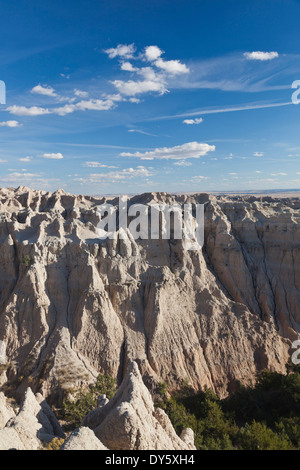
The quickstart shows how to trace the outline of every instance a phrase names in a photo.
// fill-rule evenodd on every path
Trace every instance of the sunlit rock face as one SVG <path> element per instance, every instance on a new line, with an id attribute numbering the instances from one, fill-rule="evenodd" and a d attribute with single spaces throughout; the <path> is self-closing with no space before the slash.
<path id="1" fill-rule="evenodd" d="M 300 325 L 300 260 L 299 201 L 295 199 L 281 199 L 246 197 L 219 197 L 203 194 L 174 196 L 164 193 L 149 193 L 131 198 L 128 204 L 205 204 L 205 236 L 203 249 L 188 250 L 183 240 L 136 239 L 129 235 L 125 240 L 117 234 L 115 239 L 100 240 L 97 228 L 99 221 L 98 206 L 106 202 L 117 205 L 119 199 L 76 196 L 60 191 L 49 193 L 22 188 L 0 190 L 0 339 L 5 344 L 8 363 L 7 377 L 22 395 L 28 386 L 54 400 L 60 400 L 65 390 L 94 381 L 98 373 L 108 373 L 122 380 L 131 361 L 137 361 L 145 382 L 150 387 L 164 380 L 172 391 L 187 380 L 195 390 L 209 386 L 222 397 L 234 390 L 238 382 L 251 383 L 259 371 L 265 368 L 283 372 L 289 356 L 291 341 L 297 338 Z"/>

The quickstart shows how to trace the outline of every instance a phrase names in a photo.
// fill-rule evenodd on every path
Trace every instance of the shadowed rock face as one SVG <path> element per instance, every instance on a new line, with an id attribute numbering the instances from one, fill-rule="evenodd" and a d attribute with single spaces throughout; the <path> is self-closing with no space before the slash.
<path id="1" fill-rule="evenodd" d="M 165 193 L 142 194 L 131 199 L 130 203 L 150 204 L 154 202 L 201 203 L 205 204 L 205 242 L 203 250 L 187 252 L 181 240 L 121 240 L 99 241 L 96 228 L 99 218 L 95 208 L 106 199 L 70 195 L 60 191 L 49 193 L 20 188 L 0 190 L 0 340 L 5 343 L 8 361 L 14 364 L 6 371 L 10 381 L 16 380 L 20 394 L 29 386 L 54 400 L 60 399 L 64 389 L 94 381 L 98 373 L 107 373 L 122 379 L 131 361 L 136 360 L 146 382 L 166 381 L 173 390 L 186 378 L 195 389 L 206 386 L 224 396 L 236 386 L 237 381 L 252 382 L 258 371 L 264 368 L 282 371 L 289 356 L 290 341 L 297 337 L 300 325 L 300 263 L 299 200 L 246 197 L 218 197 L 201 194 L 190 196 L 172 196 Z M 118 199 L 110 199 L 109 203 L 118 204 Z"/>

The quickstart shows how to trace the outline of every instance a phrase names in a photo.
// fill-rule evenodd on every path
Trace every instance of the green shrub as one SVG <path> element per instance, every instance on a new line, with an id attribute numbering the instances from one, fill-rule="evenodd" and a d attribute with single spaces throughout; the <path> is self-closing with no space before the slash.
<path id="1" fill-rule="evenodd" d="M 195 434 L 195 443 L 197 448 L 203 450 L 229 450 L 233 449 L 250 450 L 281 450 L 300 449 L 300 367 L 289 366 L 286 375 L 268 371 L 264 371 L 260 374 L 254 387 L 240 387 L 230 398 L 221 400 L 210 390 L 203 391 L 195 395 L 186 396 L 187 388 L 169 400 L 163 400 L 161 404 L 168 415 L 178 435 L 186 427 L 192 428 Z"/>
<path id="2" fill-rule="evenodd" d="M 31 259 L 30 255 L 26 255 L 24 256 L 22 261 L 25 266 L 25 267 L 29 267 L 32 263 L 32 259 Z"/>
<path id="3" fill-rule="evenodd" d="M 253 424 L 246 424 L 245 428 L 241 429 L 239 435 L 240 445 L 243 450 L 293 450 L 293 445 L 285 435 L 278 434 L 273 431 L 264 424 L 253 421 Z"/>
<path id="4" fill-rule="evenodd" d="M 117 388 L 116 380 L 109 375 L 99 375 L 95 384 L 90 386 L 88 390 L 76 389 L 71 391 L 72 397 L 71 399 L 66 398 L 63 402 L 63 416 L 67 423 L 67 427 L 72 430 L 80 426 L 82 420 L 86 414 L 96 408 L 97 408 L 97 399 L 99 395 L 105 394 L 109 400 L 111 399 L 115 393 Z"/>

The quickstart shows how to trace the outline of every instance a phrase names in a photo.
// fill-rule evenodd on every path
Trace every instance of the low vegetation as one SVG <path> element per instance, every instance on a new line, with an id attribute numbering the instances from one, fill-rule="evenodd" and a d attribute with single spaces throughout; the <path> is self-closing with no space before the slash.
<path id="1" fill-rule="evenodd" d="M 53 438 L 51 442 L 48 443 L 45 447 L 46 450 L 60 450 L 60 448 L 63 444 L 65 440 L 66 439 L 56 437 L 54 438 Z"/>
<path id="2" fill-rule="evenodd" d="M 196 447 L 200 450 L 300 450 L 300 367 L 288 364 L 287 375 L 266 371 L 261 373 L 254 387 L 240 387 L 230 398 L 221 400 L 211 391 L 207 390 L 195 395 L 190 395 L 188 387 L 175 397 L 167 398 L 165 384 L 160 384 L 159 390 L 160 398 L 155 405 L 164 409 L 171 420 L 176 431 L 179 435 L 183 428 L 190 427 L 194 430 Z"/>
<path id="3" fill-rule="evenodd" d="M 163 408 L 169 417 L 176 431 L 179 436 L 183 429 L 188 427 L 192 428 L 195 434 L 195 444 L 198 450 L 300 450 L 300 366 L 288 365 L 286 374 L 264 371 L 259 376 L 254 387 L 245 387 L 240 385 L 238 389 L 230 398 L 220 399 L 210 390 L 206 390 L 194 395 L 188 383 L 184 382 L 181 391 L 174 396 L 170 398 L 167 392 L 167 385 L 161 382 L 157 389 L 157 400 L 154 406 Z M 117 387 L 115 379 L 108 375 L 99 375 L 96 383 L 87 390 L 78 389 L 71 391 L 70 397 L 63 402 L 63 418 L 67 424 L 66 428 L 72 430 L 79 426 L 84 416 L 90 411 L 97 407 L 97 399 L 99 395 L 105 394 L 109 400 L 115 394 Z M 50 447 L 54 449 L 57 443 L 52 442 Z"/>
<path id="4" fill-rule="evenodd" d="M 86 414 L 96 408 L 97 408 L 97 398 L 104 393 L 108 399 L 111 399 L 117 390 L 117 384 L 115 379 L 109 375 L 99 375 L 97 378 L 96 383 L 88 388 L 88 390 L 78 389 L 71 390 L 68 397 L 63 402 L 63 412 L 62 410 L 63 417 L 67 424 L 66 428 L 72 430 L 80 426 L 82 420 Z"/>

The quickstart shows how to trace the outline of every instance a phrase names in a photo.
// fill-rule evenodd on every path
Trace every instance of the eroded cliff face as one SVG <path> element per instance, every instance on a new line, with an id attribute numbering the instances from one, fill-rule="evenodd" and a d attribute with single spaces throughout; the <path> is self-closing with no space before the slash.
<path id="1" fill-rule="evenodd" d="M 283 372 L 289 356 L 290 343 L 298 336 L 300 325 L 300 262 L 299 200 L 246 197 L 242 198 L 215 197 L 202 194 L 191 196 L 172 196 L 165 193 L 146 194 L 132 198 L 130 203 L 150 204 L 156 202 L 205 204 L 205 244 L 202 250 L 188 251 L 181 240 L 126 240 L 119 239 L 100 241 L 97 232 L 98 216 L 96 209 L 106 199 L 70 195 L 60 191 L 49 193 L 20 188 L 0 190 L 0 339 L 6 343 L 6 352 L 10 366 L 6 374 L 22 394 L 29 384 L 35 391 L 56 399 L 62 396 L 63 390 L 93 381 L 98 373 L 109 373 L 121 380 L 131 361 L 137 361 L 147 384 L 166 380 L 171 390 L 179 387 L 183 380 L 188 380 L 195 389 L 210 387 L 223 397 L 236 387 L 237 381 L 252 382 L 259 370 L 266 368 Z M 109 203 L 118 204 L 117 198 Z"/>

